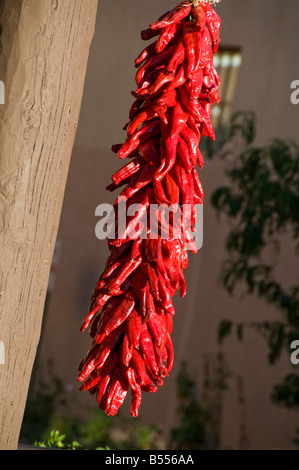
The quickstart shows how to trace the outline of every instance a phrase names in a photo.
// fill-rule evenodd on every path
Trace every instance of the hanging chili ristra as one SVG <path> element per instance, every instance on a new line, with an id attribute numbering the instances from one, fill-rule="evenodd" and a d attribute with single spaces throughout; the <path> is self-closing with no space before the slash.
<path id="1" fill-rule="evenodd" d="M 175 311 L 172 299 L 178 289 L 182 298 L 187 294 L 184 273 L 188 266 L 187 244 L 191 242 L 191 251 L 198 251 L 191 236 L 196 224 L 196 205 L 203 203 L 203 191 L 196 167 L 202 168 L 203 158 L 199 149 L 199 143 L 203 135 L 215 140 L 215 136 L 210 117 L 212 104 L 219 101 L 218 89 L 221 82 L 213 64 L 213 56 L 217 51 L 219 40 L 220 18 L 207 0 L 185 0 L 140 33 L 143 40 L 156 39 L 135 59 L 137 89 L 131 93 L 135 99 L 129 112 L 129 121 L 124 128 L 127 134 L 125 143 L 111 146 L 120 159 L 131 159 L 126 165 L 112 176 L 112 182 L 106 189 L 113 191 L 125 185 L 115 204 L 122 198 L 127 210 L 140 203 L 141 210 L 129 218 L 127 224 L 122 229 L 120 221 L 116 222 L 116 239 L 108 239 L 109 255 L 106 266 L 95 287 L 88 312 L 81 326 L 82 332 L 90 327 L 90 335 L 93 340 L 89 350 L 79 366 L 80 391 L 86 390 L 95 395 L 98 405 L 110 416 L 116 415 L 129 391 L 131 392 L 131 416 L 138 416 L 141 400 L 141 391 L 155 393 L 173 368 L 174 354 L 171 336 Z M 168 225 L 164 211 L 152 211 L 156 215 L 154 227 L 160 230 L 158 236 L 153 236 L 152 227 L 146 226 L 146 236 L 141 238 L 144 216 L 148 220 L 151 207 L 163 204 L 177 207 L 183 223 L 179 235 L 173 215 Z M 182 205 L 188 206 L 189 210 L 183 214 Z M 168 237 L 161 237 L 168 230 Z M 187 230 L 188 220 L 192 226 Z"/>

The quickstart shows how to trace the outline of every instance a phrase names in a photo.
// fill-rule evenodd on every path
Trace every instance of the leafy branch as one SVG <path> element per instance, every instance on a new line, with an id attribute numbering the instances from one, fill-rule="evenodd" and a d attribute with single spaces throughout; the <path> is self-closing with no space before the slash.
<path id="1" fill-rule="evenodd" d="M 284 349 L 289 350 L 292 341 L 299 338 L 299 286 L 297 278 L 292 285 L 285 285 L 285 279 L 277 279 L 276 267 L 279 262 L 281 236 L 287 234 L 294 249 L 294 260 L 299 251 L 299 145 L 292 140 L 272 139 L 266 146 L 254 146 L 256 134 L 256 116 L 251 112 L 238 112 L 233 116 L 229 128 L 222 131 L 219 149 L 210 149 L 211 156 L 216 152 L 227 164 L 226 175 L 228 183 L 216 189 L 212 195 L 211 202 L 219 217 L 224 217 L 228 220 L 230 228 L 225 245 L 228 256 L 222 265 L 221 276 L 224 287 L 230 295 L 235 295 L 239 288 L 244 289 L 244 295 L 254 295 L 275 308 L 280 313 L 281 321 L 263 321 L 244 324 L 225 319 L 219 326 L 218 339 L 222 341 L 235 330 L 238 337 L 242 341 L 245 326 L 255 328 L 265 337 L 269 350 L 268 359 L 272 365 L 276 362 Z M 291 392 L 287 382 L 282 385 L 287 395 L 279 394 L 276 388 L 275 397 L 288 406 Z M 292 403 L 299 406 L 299 395 L 292 393 Z M 299 383 L 293 380 L 293 386 L 299 388 Z"/>

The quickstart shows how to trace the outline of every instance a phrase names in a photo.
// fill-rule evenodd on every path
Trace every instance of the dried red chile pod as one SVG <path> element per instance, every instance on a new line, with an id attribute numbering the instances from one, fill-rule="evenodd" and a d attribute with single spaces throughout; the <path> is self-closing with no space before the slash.
<path id="1" fill-rule="evenodd" d="M 95 286 L 88 312 L 81 326 L 82 331 L 88 329 L 93 340 L 89 350 L 79 366 L 80 391 L 87 390 L 96 397 L 98 405 L 109 416 L 115 416 L 130 390 L 131 402 L 130 414 L 134 417 L 138 416 L 143 392 L 155 393 L 171 371 L 174 361 L 174 352 L 171 337 L 175 312 L 172 299 L 177 290 L 183 298 L 187 292 L 184 272 L 188 266 L 188 243 L 193 253 L 197 251 L 192 235 L 196 221 L 196 205 L 203 203 L 204 195 L 197 168 L 202 169 L 203 158 L 198 146 L 202 136 L 216 137 L 210 120 L 212 104 L 219 101 L 219 77 L 213 63 L 213 54 L 218 50 L 220 19 L 209 3 L 201 2 L 196 7 L 186 0 L 141 32 L 143 40 L 156 39 L 146 47 L 135 60 L 137 89 L 131 92 L 135 99 L 129 112 L 129 122 L 125 125 L 126 139 L 124 143 L 111 146 L 120 159 L 129 159 L 128 163 L 112 176 L 112 182 L 106 189 L 113 191 L 125 186 L 115 202 L 116 224 L 116 238 L 108 240 L 109 256 L 104 270 Z M 127 218 L 125 226 L 119 216 L 118 203 L 124 201 L 126 211 L 132 209 L 135 204 L 140 204 L 138 211 Z M 176 208 L 169 215 L 169 208 Z M 182 211 L 185 204 L 189 210 Z"/>

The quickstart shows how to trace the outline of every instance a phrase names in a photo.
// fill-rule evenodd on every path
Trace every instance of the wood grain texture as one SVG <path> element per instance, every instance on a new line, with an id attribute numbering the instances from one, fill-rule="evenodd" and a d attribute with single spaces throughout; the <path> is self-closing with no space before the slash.
<path id="1" fill-rule="evenodd" d="M 17 448 L 30 379 L 39 339 L 50 268 L 59 222 L 72 149 L 79 117 L 90 45 L 93 37 L 98 0 L 22 0 L 0 0 L 0 21 L 3 30 L 0 39 L 0 78 L 5 84 L 5 105 L 0 105 L 0 338 L 5 346 L 5 364 L 0 366 L 0 450 Z"/>

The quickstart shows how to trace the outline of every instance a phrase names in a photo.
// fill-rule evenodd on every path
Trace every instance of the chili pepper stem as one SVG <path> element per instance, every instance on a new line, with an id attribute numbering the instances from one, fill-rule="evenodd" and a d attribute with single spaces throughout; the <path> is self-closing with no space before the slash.
<path id="1" fill-rule="evenodd" d="M 206 3 L 215 4 L 220 2 L 222 0 L 190 0 L 190 3 L 195 7 L 196 7 L 200 4 L 198 3 Z"/>

